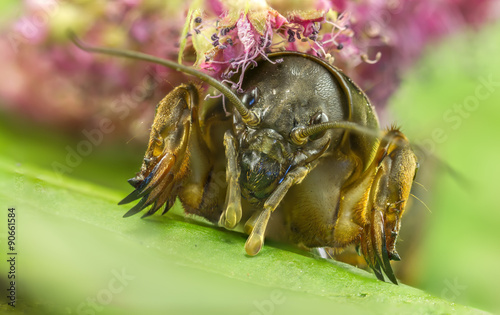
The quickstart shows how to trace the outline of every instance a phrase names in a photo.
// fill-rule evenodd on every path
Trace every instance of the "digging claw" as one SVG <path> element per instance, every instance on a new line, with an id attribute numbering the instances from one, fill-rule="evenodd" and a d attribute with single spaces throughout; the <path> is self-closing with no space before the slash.
<path id="1" fill-rule="evenodd" d="M 395 251 L 390 253 L 389 254 L 389 258 L 394 261 L 400 261 L 401 259 L 401 258 L 397 252 Z"/>
<path id="2" fill-rule="evenodd" d="M 370 231 L 367 231 L 369 235 L 364 236 L 366 245 L 362 247 L 362 251 L 365 258 L 379 280 L 385 281 L 383 273 L 385 274 L 390 281 L 395 284 L 399 284 L 395 276 L 389 259 L 393 257 L 399 257 L 396 252 L 394 252 L 396 256 L 390 256 L 386 244 L 384 222 L 384 218 L 382 212 L 376 209 L 373 213 L 373 219 L 370 227 Z"/>
<path id="3" fill-rule="evenodd" d="M 385 233 L 384 220 L 383 215 L 381 211 L 375 211 L 374 216 L 374 229 L 376 229 L 376 232 L 372 234 L 377 238 L 374 240 L 374 244 L 377 246 L 376 251 L 376 258 L 382 269 L 386 275 L 394 284 L 398 284 L 397 280 L 393 272 L 389 259 L 389 254 L 387 250 Z"/>
<path id="4" fill-rule="evenodd" d="M 163 155 L 159 161 L 149 173 L 145 179 L 141 181 L 135 178 L 128 180 L 136 189 L 117 204 L 121 205 L 129 203 L 138 199 L 142 199 L 138 203 L 127 212 L 123 217 L 128 217 L 136 214 L 151 205 L 154 205 L 141 217 L 143 218 L 152 215 L 168 201 L 169 193 L 172 187 L 171 183 L 173 178 L 173 174 L 170 171 L 175 162 L 175 157 L 171 154 L 168 153 Z M 169 202 L 170 206 L 173 203 Z"/>

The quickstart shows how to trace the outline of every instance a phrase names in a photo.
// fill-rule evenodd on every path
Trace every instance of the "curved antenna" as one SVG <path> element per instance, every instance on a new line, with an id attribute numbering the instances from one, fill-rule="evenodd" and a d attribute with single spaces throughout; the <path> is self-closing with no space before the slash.
<path id="1" fill-rule="evenodd" d="M 78 38 L 74 33 L 70 32 L 69 35 L 74 44 L 81 49 L 85 51 L 98 53 L 135 59 L 156 63 L 178 71 L 183 72 L 196 77 L 212 86 L 218 90 L 230 101 L 241 116 L 244 123 L 250 126 L 255 126 L 259 124 L 260 120 L 258 116 L 247 108 L 245 106 L 239 98 L 227 87 L 212 77 L 200 71 L 175 62 L 150 55 L 134 51 L 109 48 L 89 46 L 82 42 Z"/>
<path id="2" fill-rule="evenodd" d="M 327 122 L 305 127 L 298 127 L 292 130 L 290 135 L 291 139 L 294 143 L 298 145 L 302 145 L 306 143 L 308 139 L 308 137 L 317 133 L 330 129 L 342 129 L 354 131 L 364 134 L 372 135 L 377 138 L 380 138 L 382 134 L 378 131 L 365 127 L 353 122 L 347 121 L 342 121 L 338 122 Z"/>

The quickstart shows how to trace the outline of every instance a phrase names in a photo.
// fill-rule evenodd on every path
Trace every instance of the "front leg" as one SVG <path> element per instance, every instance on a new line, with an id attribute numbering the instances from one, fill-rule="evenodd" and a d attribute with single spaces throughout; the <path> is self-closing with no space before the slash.
<path id="1" fill-rule="evenodd" d="M 265 233 L 268 222 L 271 214 L 278 206 L 292 185 L 298 184 L 305 178 L 310 171 L 310 168 L 305 166 L 301 166 L 288 173 L 284 179 L 269 197 L 264 204 L 264 209 L 260 214 L 252 216 L 247 222 L 245 228 L 250 234 L 245 244 L 245 249 L 248 255 L 254 256 L 260 251 L 264 243 Z"/>
<path id="2" fill-rule="evenodd" d="M 333 232 L 334 240 L 333 247 L 340 250 L 351 244 L 356 244 L 360 249 L 367 263 L 374 272 L 378 279 L 384 280 L 383 272 L 393 283 L 398 284 L 389 261 L 400 259 L 395 249 L 396 238 L 400 228 L 401 220 L 410 191 L 417 164 L 415 156 L 406 137 L 396 129 L 387 131 L 381 141 L 372 164 L 355 180 L 341 190 L 337 216 Z"/>
<path id="3" fill-rule="evenodd" d="M 401 260 L 395 248 L 396 239 L 400 229 L 401 220 L 410 192 L 412 184 L 417 168 L 416 157 L 411 149 L 408 141 L 404 135 L 397 130 L 390 130 L 385 137 L 386 141 L 382 143 L 375 161 L 378 165 L 371 189 L 370 196 L 365 218 L 367 223 L 362 232 L 360 243 L 362 252 L 365 259 L 380 280 L 383 280 L 382 270 L 393 283 L 397 284 L 397 280 L 394 275 L 389 260 Z"/>
<path id="4" fill-rule="evenodd" d="M 136 189 L 118 204 L 125 204 L 140 199 L 138 203 L 123 216 L 127 217 L 137 213 L 151 205 L 150 209 L 142 217 L 151 215 L 165 205 L 164 214 L 172 206 L 185 179 L 190 174 L 190 146 L 193 130 L 193 112 L 198 107 L 199 97 L 199 91 L 194 85 L 180 85 L 171 92 L 158 104 L 150 135 L 149 143 L 140 172 L 128 182 Z"/>

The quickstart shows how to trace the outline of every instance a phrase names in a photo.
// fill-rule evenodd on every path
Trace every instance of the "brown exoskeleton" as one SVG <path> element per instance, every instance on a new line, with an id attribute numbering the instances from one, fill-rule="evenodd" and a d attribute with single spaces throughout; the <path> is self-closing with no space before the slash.
<path id="1" fill-rule="evenodd" d="M 119 204 L 141 199 L 125 216 L 133 215 L 149 207 L 144 216 L 151 215 L 163 207 L 164 214 L 178 197 L 187 213 L 198 215 L 229 229 L 245 221 L 245 230 L 249 235 L 244 248 L 249 255 L 257 255 L 268 237 L 307 247 L 330 247 L 339 250 L 353 244 L 359 246 L 364 257 L 379 279 L 384 280 L 383 271 L 390 280 L 397 284 L 389 260 L 400 260 L 395 245 L 417 166 L 416 158 L 406 137 L 396 127 L 380 133 L 377 117 L 365 94 L 341 71 L 319 58 L 295 52 L 281 52 L 268 55 L 269 59 L 282 61 L 273 64 L 265 60 L 245 74 L 242 87 L 244 93 L 237 95 L 208 75 L 173 62 L 138 53 L 101 48 L 79 46 L 83 49 L 155 62 L 194 75 L 218 89 L 232 105 L 231 115 L 227 115 L 219 102 L 202 102 L 202 90 L 196 84 L 184 84 L 176 88 L 158 104 L 148 146 L 140 172 L 129 181 L 136 189 Z M 217 174 L 225 174 L 224 185 L 217 181 Z"/>

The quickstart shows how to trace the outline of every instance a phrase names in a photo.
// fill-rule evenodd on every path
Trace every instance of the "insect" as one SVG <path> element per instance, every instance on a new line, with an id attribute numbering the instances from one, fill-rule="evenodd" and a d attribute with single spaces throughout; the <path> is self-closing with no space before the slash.
<path id="1" fill-rule="evenodd" d="M 278 62 L 260 61 L 257 67 L 246 71 L 242 86 L 243 93 L 236 94 L 213 78 L 194 69 L 166 60 L 135 52 L 85 46 L 76 42 L 84 50 L 152 61 L 194 75 L 219 90 L 232 105 L 228 116 L 219 102 L 201 101 L 202 90 L 196 84 L 188 83 L 175 88 L 158 104 L 141 170 L 129 182 L 136 189 L 119 203 L 123 204 L 139 200 L 124 216 L 130 216 L 148 208 L 143 217 L 151 215 L 163 208 L 163 213 L 167 212 L 178 197 L 187 213 L 201 216 L 216 224 L 231 229 L 242 223 L 248 236 L 244 247 L 248 255 L 255 255 L 262 249 L 265 237 L 311 248 L 328 247 L 338 250 L 355 244 L 379 280 L 384 280 L 383 272 L 393 283 L 398 284 L 389 260 L 400 260 L 395 246 L 405 208 L 418 164 L 407 138 L 395 126 L 380 132 L 378 118 L 366 95 L 340 70 L 319 58 L 296 52 L 270 53 L 267 58 Z"/>

